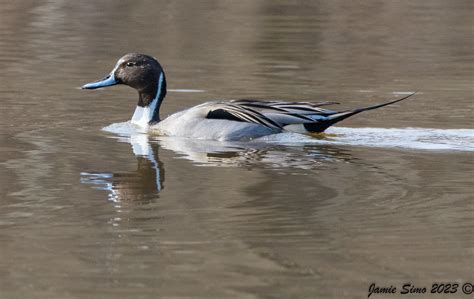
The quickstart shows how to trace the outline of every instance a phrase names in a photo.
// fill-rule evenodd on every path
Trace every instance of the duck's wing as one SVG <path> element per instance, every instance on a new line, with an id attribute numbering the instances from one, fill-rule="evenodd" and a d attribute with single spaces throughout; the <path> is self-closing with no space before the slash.
<path id="1" fill-rule="evenodd" d="M 321 108 L 320 106 L 338 104 L 334 102 L 324 102 L 320 103 L 300 102 L 268 101 L 261 101 L 250 99 L 242 99 L 225 102 L 208 102 L 197 106 L 207 119 L 221 119 L 246 122 L 259 124 L 274 129 L 281 130 L 286 126 L 294 124 L 308 124 L 316 121 L 325 119 L 326 116 L 338 113 L 335 111 Z"/>
<path id="2" fill-rule="evenodd" d="M 274 100 L 268 100 L 242 99 L 237 100 L 229 101 L 234 104 L 258 110 L 262 112 L 271 112 L 292 113 L 296 113 L 304 115 L 307 114 L 311 114 L 330 113 L 335 111 L 327 109 L 319 108 L 323 106 L 333 105 L 340 104 L 337 102 L 328 102 L 330 101 L 313 103 L 311 102 L 294 101 Z"/>
<path id="3" fill-rule="evenodd" d="M 335 102 L 323 102 L 319 103 L 303 102 L 261 101 L 249 99 L 234 100 L 229 102 L 214 102 L 206 103 L 204 107 L 206 112 L 205 117 L 209 119 L 226 119 L 236 121 L 241 121 L 260 124 L 273 129 L 286 130 L 298 132 L 322 132 L 332 125 L 346 118 L 364 111 L 371 110 L 399 102 L 415 94 L 415 92 L 400 99 L 373 106 L 351 110 L 337 111 L 321 108 L 323 106 L 338 104 Z"/>
<path id="4" fill-rule="evenodd" d="M 245 99 L 232 101 L 233 105 L 234 104 L 256 110 L 268 118 L 279 123 L 282 127 L 295 124 L 306 124 L 324 120 L 329 116 L 337 113 L 337 111 L 321 108 L 321 106 L 339 104 L 335 102 L 322 102 L 318 103 L 304 102 L 265 101 L 261 101 Z"/>
<path id="5" fill-rule="evenodd" d="M 222 119 L 234 121 L 239 121 L 253 123 L 265 126 L 266 127 L 277 130 L 279 131 L 283 129 L 282 125 L 277 121 L 273 120 L 257 110 L 246 106 L 237 104 L 232 102 L 208 102 L 203 105 L 199 105 L 200 109 L 204 109 L 206 111 L 205 118 L 210 119 Z"/>
<path id="6" fill-rule="evenodd" d="M 367 107 L 349 110 L 337 111 L 321 108 L 323 106 L 339 104 L 335 102 L 322 102 L 318 103 L 304 102 L 263 101 L 259 101 L 246 99 L 232 101 L 233 104 L 254 109 L 273 121 L 278 123 L 286 130 L 302 133 L 307 132 L 313 133 L 318 132 L 322 132 L 334 124 L 360 112 L 376 109 L 402 101 L 417 93 L 415 92 L 399 99 L 384 103 Z"/>

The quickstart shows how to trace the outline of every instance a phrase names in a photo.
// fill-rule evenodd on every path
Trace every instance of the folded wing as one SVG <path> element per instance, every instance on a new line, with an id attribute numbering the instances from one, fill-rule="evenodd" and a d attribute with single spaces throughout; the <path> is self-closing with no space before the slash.
<path id="1" fill-rule="evenodd" d="M 308 133 L 322 132 L 330 126 L 344 119 L 361 112 L 378 108 L 392 104 L 406 99 L 416 93 L 413 93 L 400 99 L 377 105 L 351 110 L 341 111 L 337 111 L 321 108 L 323 106 L 339 104 L 335 102 L 322 102 L 318 103 L 304 102 L 288 102 L 272 100 L 268 101 L 261 101 L 250 99 L 243 99 L 226 102 L 210 102 L 201 107 L 206 109 L 207 114 L 204 116 L 209 119 L 223 119 L 253 123 L 259 124 L 280 131 L 284 130 L 302 133 Z"/>

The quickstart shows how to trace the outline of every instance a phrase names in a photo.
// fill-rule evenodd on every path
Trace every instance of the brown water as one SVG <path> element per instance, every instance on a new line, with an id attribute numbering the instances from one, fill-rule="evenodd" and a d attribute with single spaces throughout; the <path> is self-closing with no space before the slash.
<path id="1" fill-rule="evenodd" d="M 365 298 L 371 283 L 386 286 L 409 283 L 430 288 L 432 282 L 474 282 L 473 135 L 473 1 L 434 1 L 385 1 L 371 4 L 345 1 L 280 2 L 273 1 L 4 1 L 0 6 L 0 170 L 0 298 L 150 298 L 155 297 L 248 298 Z M 413 100 L 358 116 L 341 124 L 342 136 L 310 141 L 289 136 L 252 144 L 225 144 L 101 131 L 104 126 L 129 120 L 137 97 L 131 88 L 117 87 L 90 93 L 76 88 L 109 72 L 119 57 L 128 52 L 143 52 L 157 57 L 166 70 L 170 91 L 163 107 L 163 115 L 215 98 L 259 97 L 341 101 L 345 107 L 363 106 L 398 97 L 392 94 L 418 90 Z M 454 295 L 440 294 L 435 298 L 468 298 L 459 291 Z M 414 147 L 411 139 L 416 132 L 424 132 Z M 404 295 L 374 295 L 370 298 L 398 298 Z M 397 128 L 402 131 L 384 131 L 378 128 Z M 441 129 L 434 136 L 427 128 Z M 428 146 L 415 146 L 429 138 Z M 373 128 L 375 134 L 358 128 Z"/>

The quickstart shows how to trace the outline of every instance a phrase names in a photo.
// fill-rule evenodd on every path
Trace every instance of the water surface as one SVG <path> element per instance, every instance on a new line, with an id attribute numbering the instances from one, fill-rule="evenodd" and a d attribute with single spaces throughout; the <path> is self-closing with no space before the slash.
<path id="1" fill-rule="evenodd" d="M 119 298 L 172 297 L 229 298 L 365 298 L 370 284 L 399 285 L 408 282 L 427 286 L 436 281 L 473 282 L 473 99 L 472 1 L 383 2 L 367 4 L 343 1 L 282 2 L 278 1 L 123 1 L 119 3 L 87 1 L 8 1 L 0 6 L 0 117 L 0 165 L 0 298 Z M 135 107 L 136 95 L 132 89 L 120 86 L 90 93 L 76 88 L 110 71 L 118 57 L 133 51 L 155 55 L 165 68 L 170 90 L 163 106 L 163 116 L 210 99 L 250 97 L 342 102 L 341 109 L 371 105 L 418 90 L 416 97 L 398 104 L 355 116 L 316 139 L 290 133 L 251 142 L 229 143 L 154 136 L 123 130 Z"/>

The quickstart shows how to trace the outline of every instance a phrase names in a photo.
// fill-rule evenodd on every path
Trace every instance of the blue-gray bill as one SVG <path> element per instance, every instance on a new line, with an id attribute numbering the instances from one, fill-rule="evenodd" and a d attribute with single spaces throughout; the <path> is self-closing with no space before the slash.
<path id="1" fill-rule="evenodd" d="M 104 87 L 111 86 L 115 85 L 119 83 L 119 81 L 115 79 L 113 72 L 102 79 L 99 80 L 94 82 L 88 83 L 82 86 L 81 88 L 84 89 L 95 89 Z"/>

